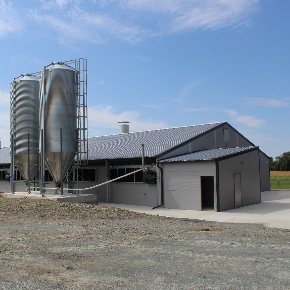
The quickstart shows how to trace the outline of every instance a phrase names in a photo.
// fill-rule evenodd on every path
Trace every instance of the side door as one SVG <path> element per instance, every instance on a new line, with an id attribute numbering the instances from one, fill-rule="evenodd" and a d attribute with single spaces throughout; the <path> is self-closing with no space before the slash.
<path id="1" fill-rule="evenodd" d="M 235 208 L 240 207 L 242 206 L 242 202 L 241 185 L 241 174 L 239 173 L 235 173 L 234 176 L 234 194 Z"/>

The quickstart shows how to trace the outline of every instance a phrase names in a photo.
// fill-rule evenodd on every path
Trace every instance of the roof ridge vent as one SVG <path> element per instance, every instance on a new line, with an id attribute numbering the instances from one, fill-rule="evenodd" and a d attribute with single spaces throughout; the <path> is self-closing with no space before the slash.
<path id="1" fill-rule="evenodd" d="M 120 133 L 123 134 L 129 133 L 129 123 L 131 122 L 127 121 L 120 121 L 119 123 L 118 121 L 120 128 Z"/>

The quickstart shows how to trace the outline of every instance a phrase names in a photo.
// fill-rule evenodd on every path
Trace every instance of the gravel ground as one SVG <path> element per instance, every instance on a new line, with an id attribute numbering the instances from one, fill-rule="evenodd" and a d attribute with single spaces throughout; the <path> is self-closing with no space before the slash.
<path id="1" fill-rule="evenodd" d="M 181 220 L 135 213 L 114 208 L 83 204 L 59 203 L 54 201 L 22 198 L 12 199 L 0 197 L 0 289 L 290 289 L 290 230 L 266 228 L 257 225 L 220 223 L 191 220 Z"/>

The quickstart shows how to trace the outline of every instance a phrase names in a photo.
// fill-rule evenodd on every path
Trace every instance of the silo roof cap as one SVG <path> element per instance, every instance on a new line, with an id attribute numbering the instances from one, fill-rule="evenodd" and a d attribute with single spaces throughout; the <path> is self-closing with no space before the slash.
<path id="1" fill-rule="evenodd" d="M 43 68 L 46 69 L 65 69 L 76 70 L 70 66 L 69 66 L 64 63 L 59 63 L 59 62 L 57 63 L 52 63 L 48 65 L 45 67 Z"/>
<path id="2" fill-rule="evenodd" d="M 23 75 L 22 75 L 14 79 L 16 81 L 38 81 L 38 79 L 34 76 L 27 74 Z"/>

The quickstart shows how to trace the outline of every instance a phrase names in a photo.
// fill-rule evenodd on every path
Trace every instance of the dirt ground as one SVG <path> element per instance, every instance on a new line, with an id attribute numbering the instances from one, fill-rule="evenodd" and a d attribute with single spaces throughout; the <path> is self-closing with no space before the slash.
<path id="1" fill-rule="evenodd" d="M 290 289 L 290 230 L 267 228 L 255 225 L 215 223 L 195 220 L 181 220 L 135 213 L 119 209 L 82 204 L 60 203 L 52 201 L 21 198 L 11 199 L 0 197 L 0 289 Z"/>

